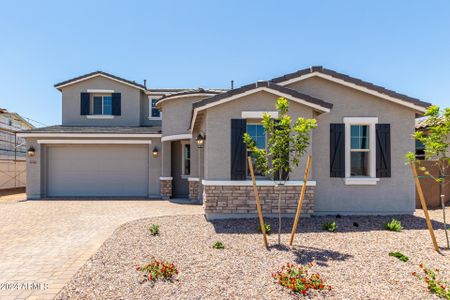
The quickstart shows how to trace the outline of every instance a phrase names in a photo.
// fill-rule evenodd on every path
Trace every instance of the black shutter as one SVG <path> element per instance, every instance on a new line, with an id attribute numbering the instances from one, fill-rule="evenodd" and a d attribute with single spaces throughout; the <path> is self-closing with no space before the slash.
<path id="1" fill-rule="evenodd" d="M 243 140 L 243 136 L 246 131 L 246 119 L 232 119 L 231 122 L 231 180 L 246 180 L 246 145 Z"/>
<path id="2" fill-rule="evenodd" d="M 330 124 L 330 177 L 345 177 L 345 124 Z"/>
<path id="3" fill-rule="evenodd" d="M 390 124 L 376 124 L 376 174 L 377 178 L 386 177 L 391 177 L 391 153 L 390 130 Z"/>
<path id="4" fill-rule="evenodd" d="M 121 94 L 119 93 L 112 93 L 112 115 L 119 116 L 121 115 Z"/>
<path id="5" fill-rule="evenodd" d="M 80 96 L 80 115 L 89 115 L 90 113 L 90 94 L 85 92 L 82 92 Z"/>

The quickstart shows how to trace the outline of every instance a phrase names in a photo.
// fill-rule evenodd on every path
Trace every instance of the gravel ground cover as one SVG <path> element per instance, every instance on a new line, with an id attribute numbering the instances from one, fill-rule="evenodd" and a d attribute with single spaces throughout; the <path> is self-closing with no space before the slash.
<path id="1" fill-rule="evenodd" d="M 208 221 L 202 216 L 187 216 L 165 217 L 138 220 L 122 225 L 113 234 L 77 273 L 55 299 L 284 299 L 307 298 L 332 299 L 438 299 L 429 293 L 423 283 L 414 278 L 411 273 L 419 270 L 419 263 L 440 269 L 445 278 L 450 278 L 450 251 L 444 249 L 440 255 L 433 251 L 422 211 L 418 210 L 414 216 L 396 216 L 405 228 L 402 232 L 391 232 L 383 229 L 384 223 L 390 221 L 393 216 L 353 217 L 317 217 L 301 220 L 293 247 L 277 246 L 276 232 L 269 236 L 270 250 L 264 248 L 261 235 L 257 233 L 257 219 Z M 275 283 L 271 275 L 287 262 L 298 264 L 315 263 L 311 270 L 319 273 L 334 289 L 317 294 L 311 294 L 306 297 L 295 295 Z M 152 256 L 175 263 L 180 273 L 172 283 L 158 281 L 153 288 L 148 282 L 142 282 L 143 275 L 136 270 L 136 266 L 145 264 Z M 446 245 L 441 220 L 441 210 L 430 211 L 440 246 Z M 282 243 L 287 244 L 293 219 L 283 219 Z M 338 228 L 336 233 L 322 231 L 322 223 L 335 220 Z M 400 251 L 411 259 L 406 263 L 388 255 L 392 251 Z M 160 224 L 159 236 L 151 236 L 147 228 L 152 224 Z M 222 250 L 211 248 L 216 241 L 222 241 L 226 248 Z M 267 219 L 273 231 L 277 231 L 277 220 Z"/>

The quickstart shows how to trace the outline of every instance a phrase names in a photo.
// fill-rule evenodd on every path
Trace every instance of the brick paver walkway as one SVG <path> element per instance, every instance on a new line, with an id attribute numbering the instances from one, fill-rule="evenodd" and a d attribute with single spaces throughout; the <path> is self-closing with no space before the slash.
<path id="1" fill-rule="evenodd" d="M 49 200 L 47 201 L 30 201 L 14 203 L 0 203 L 0 299 L 53 299 L 60 290 L 86 261 L 112 233 L 118 226 L 128 221 L 140 218 L 167 215 L 200 214 L 204 212 L 200 205 L 178 204 L 165 201 L 105 201 L 101 200 L 93 201 L 59 201 Z M 22 285 L 27 283 L 40 283 L 41 290 L 37 289 L 33 290 Z M 14 285 L 6 286 L 6 283 Z"/>

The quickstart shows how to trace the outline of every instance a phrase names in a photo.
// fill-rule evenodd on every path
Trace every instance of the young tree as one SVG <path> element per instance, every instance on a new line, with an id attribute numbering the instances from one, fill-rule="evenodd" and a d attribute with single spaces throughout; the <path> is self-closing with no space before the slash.
<path id="1" fill-rule="evenodd" d="M 425 113 L 427 119 L 425 120 L 426 130 L 424 131 L 417 131 L 413 136 L 413 138 L 423 143 L 425 147 L 425 159 L 427 160 L 434 161 L 439 171 L 439 176 L 437 177 L 432 176 L 423 166 L 418 169 L 424 171 L 424 174 L 435 180 L 439 185 L 440 197 L 443 216 L 445 235 L 446 233 L 447 248 L 450 248 L 446 219 L 445 192 L 445 185 L 449 183 L 448 176 L 446 172 L 450 163 L 450 154 L 449 152 L 450 142 L 449 138 L 450 134 L 450 108 L 441 109 L 437 106 L 430 106 Z M 410 152 L 406 156 L 411 162 L 415 162 L 415 154 Z"/>
<path id="2" fill-rule="evenodd" d="M 284 98 L 278 98 L 275 107 L 278 112 L 278 119 L 272 119 L 268 113 L 263 114 L 262 124 L 267 138 L 267 149 L 259 149 L 256 145 L 256 143 L 248 133 L 244 133 L 244 142 L 246 143 L 248 151 L 252 152 L 255 167 L 263 174 L 275 182 L 276 188 L 284 186 L 289 177 L 289 173 L 292 172 L 293 168 L 298 166 L 310 143 L 311 134 L 311 130 L 317 127 L 316 119 L 307 119 L 299 117 L 293 123 L 288 113 L 288 100 Z M 278 204 L 278 215 L 279 219 L 278 238 L 278 244 L 280 244 L 281 228 L 281 193 L 279 193 Z"/>

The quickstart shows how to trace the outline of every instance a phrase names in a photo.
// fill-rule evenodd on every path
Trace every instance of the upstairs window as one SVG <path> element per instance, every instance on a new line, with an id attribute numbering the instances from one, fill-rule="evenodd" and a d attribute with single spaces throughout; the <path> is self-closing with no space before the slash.
<path id="1" fill-rule="evenodd" d="M 160 99 L 153 98 L 151 99 L 150 100 L 150 118 L 160 118 L 161 116 L 161 112 L 156 107 L 156 102 Z"/>
<path id="2" fill-rule="evenodd" d="M 94 95 L 93 98 L 93 107 L 92 114 L 95 115 L 112 115 L 112 96 L 110 95 Z"/>

